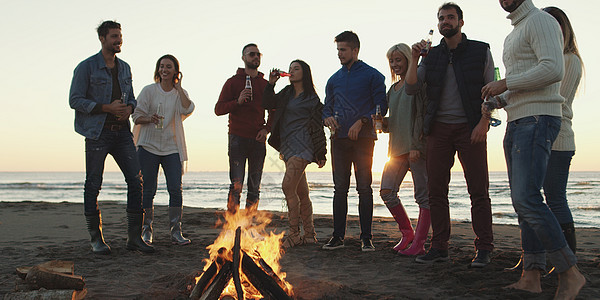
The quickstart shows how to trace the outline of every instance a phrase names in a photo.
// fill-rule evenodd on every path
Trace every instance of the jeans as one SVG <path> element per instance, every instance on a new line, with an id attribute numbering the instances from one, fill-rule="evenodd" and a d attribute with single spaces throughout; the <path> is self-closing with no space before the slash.
<path id="1" fill-rule="evenodd" d="M 247 189 L 246 208 L 258 205 L 261 179 L 266 152 L 266 147 L 265 143 L 257 141 L 253 138 L 246 138 L 231 134 L 229 134 L 229 142 L 228 146 L 230 186 L 229 190 L 227 207 L 229 211 L 236 211 L 240 204 L 240 195 L 242 191 L 247 159 L 248 162 L 248 172 Z"/>
<path id="2" fill-rule="evenodd" d="M 545 203 L 540 191 L 544 181 L 551 152 L 551 147 L 560 129 L 560 118 L 551 116 L 529 116 L 508 123 L 504 140 L 504 147 L 513 207 L 518 215 L 523 253 L 524 270 L 545 269 L 546 255 L 559 273 L 565 271 L 576 264 L 576 257 L 568 246 L 557 219 Z"/>
<path id="3" fill-rule="evenodd" d="M 551 151 L 543 187 L 547 205 L 548 205 L 560 224 L 564 224 L 573 223 L 573 218 L 568 203 L 566 195 L 566 191 L 568 179 L 571 160 L 574 155 L 575 151 L 555 151 Z"/>
<path id="4" fill-rule="evenodd" d="M 143 209 L 153 208 L 153 202 L 157 189 L 157 184 L 159 165 L 162 165 L 166 180 L 167 188 L 169 195 L 169 207 L 182 207 L 182 166 L 179 154 L 176 153 L 164 156 L 155 155 L 149 152 L 140 146 L 138 150 L 138 156 L 144 181 L 143 188 Z"/>
<path id="5" fill-rule="evenodd" d="M 398 194 L 399 188 L 407 172 L 410 169 L 412 175 L 415 201 L 419 206 L 421 208 L 429 209 L 429 201 L 427 185 L 427 181 L 426 160 L 421 156 L 417 161 L 411 162 L 409 159 L 409 154 L 404 154 L 404 155 L 392 157 L 390 159 L 385 165 L 382 175 L 381 184 L 381 190 L 391 190 L 390 194 L 381 195 L 382 199 L 388 208 L 391 208 L 401 204 Z"/>
<path id="6" fill-rule="evenodd" d="M 433 122 L 427 141 L 427 170 L 432 232 L 432 248 L 444 250 L 448 249 L 451 229 L 448 194 L 451 170 L 456 152 L 462 166 L 471 202 L 471 215 L 473 231 L 476 235 L 474 242 L 476 250 L 493 250 L 493 238 L 491 204 L 489 193 L 489 184 L 486 142 L 471 144 L 471 128 L 467 123 L 459 124 L 452 124 Z"/>
<path id="7" fill-rule="evenodd" d="M 128 128 L 117 131 L 112 131 L 104 129 L 97 140 L 85 138 L 86 160 L 86 178 L 84 188 L 84 211 L 86 215 L 94 214 L 99 212 L 97 197 L 101 188 L 103 178 L 104 166 L 107 155 L 111 154 L 124 175 L 127 186 L 127 210 L 133 212 L 142 211 L 142 177 L 135 147 L 133 142 L 132 135 Z"/>
<path id="8" fill-rule="evenodd" d="M 335 138 L 332 143 L 332 162 L 334 186 L 333 212 L 334 226 L 333 236 L 343 239 L 345 235 L 348 206 L 348 192 L 350 184 L 351 168 L 354 163 L 354 168 L 356 183 L 356 188 L 359 195 L 359 218 L 361 230 L 360 237 L 362 239 L 367 238 L 371 239 L 372 235 L 371 231 L 373 211 L 373 192 L 371 187 L 372 179 L 372 160 L 374 145 L 374 140 L 371 138 L 363 138 L 353 141 L 348 138 Z"/>

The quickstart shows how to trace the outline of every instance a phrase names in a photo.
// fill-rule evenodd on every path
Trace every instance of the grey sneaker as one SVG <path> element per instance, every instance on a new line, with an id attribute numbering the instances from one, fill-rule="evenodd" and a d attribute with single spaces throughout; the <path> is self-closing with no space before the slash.
<path id="1" fill-rule="evenodd" d="M 433 248 L 431 248 L 425 255 L 419 256 L 415 259 L 415 262 L 419 263 L 430 264 L 437 262 L 442 262 L 447 261 L 449 260 L 448 251 L 449 250 L 444 250 Z"/>
<path id="2" fill-rule="evenodd" d="M 343 239 L 333 236 L 322 248 L 322 249 L 329 250 L 333 250 L 344 247 L 344 244 Z"/>
<path id="3" fill-rule="evenodd" d="M 373 244 L 372 245 L 372 240 L 368 238 L 365 238 L 361 240 L 361 251 L 364 252 L 370 252 L 375 251 L 375 248 Z"/>
<path id="4" fill-rule="evenodd" d="M 491 251 L 481 249 L 483 250 L 477 250 L 475 258 L 472 260 L 471 265 L 472 268 L 482 268 L 488 265 L 491 261 Z"/>

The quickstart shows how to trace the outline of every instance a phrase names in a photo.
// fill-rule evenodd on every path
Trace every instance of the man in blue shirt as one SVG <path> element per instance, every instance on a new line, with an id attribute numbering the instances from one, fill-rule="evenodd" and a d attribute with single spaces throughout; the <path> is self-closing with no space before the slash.
<path id="1" fill-rule="evenodd" d="M 142 207 L 142 179 L 138 160 L 130 129 L 129 117 L 137 104 L 133 94 L 131 73 L 129 65 L 115 56 L 121 51 L 122 39 L 120 24 L 113 21 L 104 21 L 97 29 L 102 48 L 100 52 L 81 62 L 75 69 L 71 85 L 69 100 L 70 107 L 75 110 L 75 131 L 85 137 L 86 165 L 86 177 L 84 189 L 84 211 L 93 253 L 100 254 L 108 254 L 112 251 L 103 239 L 101 216 L 97 199 L 102 183 L 105 159 L 110 153 L 122 171 L 128 186 L 127 201 L 128 235 L 126 247 L 130 250 L 137 250 L 149 253 L 155 250 L 141 239 L 141 231 L 144 214 Z"/>
<path id="2" fill-rule="evenodd" d="M 332 138 L 332 163 L 334 186 L 333 210 L 334 230 L 332 238 L 324 245 L 322 249 L 332 250 L 344 247 L 343 241 L 345 234 L 348 205 L 347 196 L 350 184 L 351 168 L 354 163 L 356 186 L 359 197 L 359 214 L 361 230 L 360 238 L 362 251 L 374 251 L 371 229 L 373 210 L 372 173 L 371 173 L 374 142 L 377 137 L 372 124 L 371 116 L 375 115 L 377 105 L 384 116 L 387 111 L 384 77 L 380 72 L 358 59 L 360 44 L 358 37 L 354 32 L 346 31 L 335 37 L 338 53 L 342 68 L 332 75 L 327 83 L 323 117 L 324 124 L 330 128 L 335 128 L 335 134 Z"/>

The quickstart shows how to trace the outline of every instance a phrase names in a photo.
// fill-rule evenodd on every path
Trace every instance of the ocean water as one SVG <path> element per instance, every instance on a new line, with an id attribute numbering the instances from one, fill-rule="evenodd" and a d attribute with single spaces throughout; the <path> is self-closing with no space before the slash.
<path id="1" fill-rule="evenodd" d="M 69 202 L 82 203 L 85 174 L 81 172 L 0 172 L 0 201 L 24 201 Z M 571 172 L 567 189 L 567 196 L 577 227 L 589 227 L 600 228 L 600 172 Z M 185 206 L 225 209 L 229 183 L 228 172 L 189 172 L 183 176 L 183 194 Z M 492 201 L 493 223 L 517 225 L 517 217 L 511 205 L 510 192 L 506 172 L 490 172 L 490 196 Z M 308 172 L 307 176 L 314 213 L 332 215 L 333 182 L 331 172 Z M 470 201 L 462 172 L 453 172 L 449 195 L 451 219 L 459 221 L 470 221 Z M 260 209 L 279 211 L 286 211 L 286 206 L 281 187 L 283 173 L 265 172 L 262 179 Z M 126 202 L 126 185 L 120 172 L 106 172 L 99 200 L 121 201 Z M 418 207 L 414 201 L 410 173 L 400 188 L 399 195 L 410 217 L 415 219 L 418 215 Z M 373 179 L 374 201 L 374 215 L 391 217 L 390 214 L 378 195 L 380 174 L 374 174 Z M 159 189 L 155 198 L 155 205 L 168 205 L 168 197 L 164 176 L 159 174 Z M 358 216 L 358 197 L 353 177 L 349 196 L 349 214 Z M 242 206 L 245 198 L 245 189 L 242 198 Z"/>

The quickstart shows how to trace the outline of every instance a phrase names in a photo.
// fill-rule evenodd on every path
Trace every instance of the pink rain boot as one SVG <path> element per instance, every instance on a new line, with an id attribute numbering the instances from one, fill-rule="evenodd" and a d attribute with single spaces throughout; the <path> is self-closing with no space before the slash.
<path id="1" fill-rule="evenodd" d="M 424 244 L 427 238 L 430 226 L 431 221 L 430 216 L 430 210 L 428 209 L 420 208 L 419 216 L 414 238 L 413 242 L 409 248 L 405 250 L 399 251 L 398 254 L 410 256 L 415 255 L 420 255 L 425 253 Z"/>
<path id="2" fill-rule="evenodd" d="M 391 213 L 398 224 L 400 230 L 402 234 L 402 240 L 392 248 L 395 252 L 406 249 L 413 240 L 414 236 L 414 232 L 410 221 L 404 208 L 402 204 L 396 206 L 391 208 L 388 208 Z"/>

